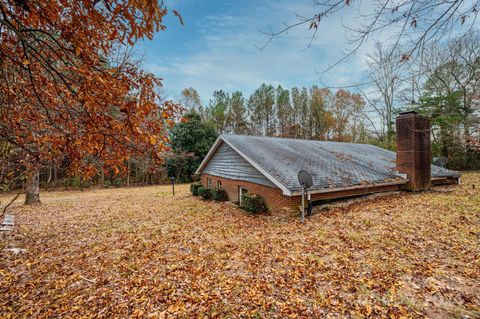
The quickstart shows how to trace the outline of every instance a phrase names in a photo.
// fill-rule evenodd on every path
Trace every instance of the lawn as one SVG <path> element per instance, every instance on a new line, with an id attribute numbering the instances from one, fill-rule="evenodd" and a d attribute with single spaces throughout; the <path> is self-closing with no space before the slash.
<path id="1" fill-rule="evenodd" d="M 173 198 L 170 186 L 42 193 L 42 204 L 24 207 L 19 200 L 12 210 L 16 215 L 15 231 L 0 235 L 2 254 L 0 265 L 0 318 L 96 317 L 101 318 L 188 318 L 192 317 L 299 318 L 389 317 L 480 318 L 480 173 L 465 173 L 461 187 L 440 187 L 428 192 L 393 194 L 324 211 L 315 215 L 302 225 L 296 215 L 273 213 L 268 216 L 252 216 L 228 203 L 206 202 L 189 194 L 188 185 L 179 185 Z M 25 250 L 16 254 L 8 250 L 13 247 Z"/>

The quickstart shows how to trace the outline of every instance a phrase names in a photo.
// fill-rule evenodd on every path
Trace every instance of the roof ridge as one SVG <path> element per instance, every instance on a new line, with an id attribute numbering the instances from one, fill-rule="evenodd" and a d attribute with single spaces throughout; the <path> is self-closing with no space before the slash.
<path id="1" fill-rule="evenodd" d="M 338 141 L 324 140 L 310 139 L 294 138 L 290 137 L 270 136 L 259 135 L 239 134 L 229 134 L 223 133 L 219 135 L 222 137 L 234 136 L 243 137 L 249 137 L 265 139 L 289 140 L 298 141 L 312 142 L 333 143 L 343 144 L 358 145 L 369 145 L 378 147 L 378 146 L 368 143 L 358 143 L 354 142 Z"/>

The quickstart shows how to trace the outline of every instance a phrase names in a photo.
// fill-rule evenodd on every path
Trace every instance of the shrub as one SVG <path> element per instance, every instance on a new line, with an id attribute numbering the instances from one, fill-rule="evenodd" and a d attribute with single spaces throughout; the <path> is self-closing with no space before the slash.
<path id="1" fill-rule="evenodd" d="M 70 183 L 73 188 L 80 188 L 81 186 L 81 179 L 79 177 L 75 176 L 70 179 Z"/>
<path id="2" fill-rule="evenodd" d="M 242 195 L 242 205 L 241 207 L 245 210 L 250 213 L 254 213 L 254 214 L 268 211 L 268 209 L 264 200 L 261 196 L 254 194 L 247 193 Z"/>
<path id="3" fill-rule="evenodd" d="M 207 200 L 211 198 L 212 193 L 210 188 L 206 188 L 202 186 L 201 185 L 198 189 L 198 195 L 202 197 L 203 199 Z"/>
<path id="4" fill-rule="evenodd" d="M 105 188 L 109 188 L 111 185 L 111 181 L 109 180 L 105 180 L 104 182 L 104 186 Z"/>
<path id="5" fill-rule="evenodd" d="M 199 195 L 198 190 L 203 185 L 199 182 L 195 182 L 190 184 L 190 190 L 193 196 L 197 196 Z"/>
<path id="6" fill-rule="evenodd" d="M 226 191 L 226 190 L 219 186 L 213 189 L 212 190 L 212 199 L 214 199 L 216 201 L 227 201 L 228 199 L 228 195 Z"/>
<path id="7" fill-rule="evenodd" d="M 114 187 L 118 187 L 117 188 L 122 186 L 123 184 L 122 179 L 118 178 L 115 178 L 113 182 Z"/>

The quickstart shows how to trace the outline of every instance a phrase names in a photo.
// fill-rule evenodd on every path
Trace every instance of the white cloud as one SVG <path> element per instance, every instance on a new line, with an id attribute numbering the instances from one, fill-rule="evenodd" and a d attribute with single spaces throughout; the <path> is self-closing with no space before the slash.
<path id="1" fill-rule="evenodd" d="M 315 7 L 309 0 L 300 5 L 297 1 L 273 1 L 251 9 L 238 10 L 235 16 L 229 13 L 205 16 L 197 24 L 201 27 L 200 38 L 195 40 L 200 49 L 196 52 L 169 58 L 150 56 L 145 68 L 165 78 L 164 85 L 167 92 L 179 92 L 186 87 L 194 87 L 200 92 L 204 103 L 207 103 L 214 90 L 223 89 L 228 91 L 241 90 L 247 95 L 262 83 L 281 84 L 285 87 L 319 85 L 323 83 L 334 86 L 349 85 L 360 81 L 365 67 L 365 54 L 370 46 L 363 47 L 356 56 L 351 57 L 347 62 L 339 65 L 327 74 L 322 74 L 322 82 L 317 71 L 323 70 L 340 58 L 345 48 L 345 30 L 341 25 L 355 23 L 348 12 L 344 16 L 343 21 L 337 18 L 327 18 L 320 27 L 317 38 L 307 50 L 311 32 L 304 27 L 292 30 L 276 38 L 262 51 L 257 48 L 264 45 L 268 38 L 261 30 L 268 30 L 269 26 L 278 30 L 284 20 L 295 21 L 295 14 L 304 15 L 315 13 Z"/>

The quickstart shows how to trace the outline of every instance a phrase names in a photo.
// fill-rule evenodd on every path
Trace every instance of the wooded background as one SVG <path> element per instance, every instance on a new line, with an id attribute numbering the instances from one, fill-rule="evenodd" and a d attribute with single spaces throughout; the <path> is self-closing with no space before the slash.
<path id="1" fill-rule="evenodd" d="M 81 188 L 95 186 L 145 185 L 167 182 L 172 175 L 178 181 L 190 181 L 196 168 L 219 134 L 246 134 L 373 144 L 395 151 L 394 118 L 400 111 L 414 109 L 432 120 L 432 156 L 448 158 L 448 168 L 463 170 L 480 169 L 480 34 L 472 27 L 455 37 L 448 37 L 445 33 L 452 25 L 437 25 L 442 21 L 464 25 L 465 21 L 474 21 L 478 11 L 474 5 L 462 10 L 461 0 L 456 8 L 443 1 L 435 4 L 438 11 L 430 12 L 432 16 L 396 15 L 406 9 L 402 6 L 376 12 L 389 18 L 390 23 L 403 21 L 412 28 L 399 34 L 396 41 L 377 42 L 366 58 L 365 82 L 339 88 L 321 86 L 285 88 L 279 85 L 261 84 L 249 97 L 238 91 L 228 92 L 219 87 L 206 104 L 195 88 L 187 87 L 177 99 L 167 100 L 160 90 L 161 79 L 142 70 L 142 61 L 135 58 L 132 48 L 138 39 L 151 39 L 154 33 L 166 29 L 162 19 L 170 11 L 184 24 L 179 13 L 166 7 L 165 3 L 153 1 L 124 2 L 119 0 L 99 1 L 13 1 L 1 0 L 0 5 L 0 187 L 6 191 L 38 183 L 45 188 Z M 307 23 L 315 34 L 322 17 L 349 8 L 350 2 L 340 1 L 329 10 L 312 16 L 270 35 L 274 37 L 293 27 Z M 359 43 L 371 33 L 368 28 L 357 30 Z M 425 12 L 431 1 L 415 6 L 415 12 Z M 414 42 L 400 41 L 406 36 L 413 36 Z M 454 12 L 445 20 L 445 13 Z M 379 20 L 368 20 L 375 25 Z"/>
<path id="2" fill-rule="evenodd" d="M 367 58 L 368 78 L 367 85 L 359 85 L 349 88 L 296 87 L 289 89 L 262 83 L 248 98 L 240 91 L 229 93 L 223 90 L 213 91 L 213 97 L 206 106 L 202 104 L 202 99 L 194 88 L 185 89 L 178 101 L 189 111 L 190 125 L 180 124 L 172 131 L 174 156 L 169 162 L 175 162 L 178 176 L 188 177 L 209 148 L 197 148 L 193 136 L 205 139 L 196 133 L 198 129 L 219 134 L 245 134 L 374 144 L 395 151 L 395 118 L 400 111 L 415 110 L 430 119 L 432 124 L 432 157 L 447 157 L 449 168 L 459 170 L 480 170 L 480 33 L 470 32 L 459 38 L 455 38 L 443 44 L 438 44 L 426 50 L 423 60 L 402 61 L 402 50 L 389 47 L 378 43 Z M 193 137 L 191 141 L 176 142 L 176 137 L 187 132 Z M 194 130 L 189 130 L 193 123 L 198 127 Z"/>

